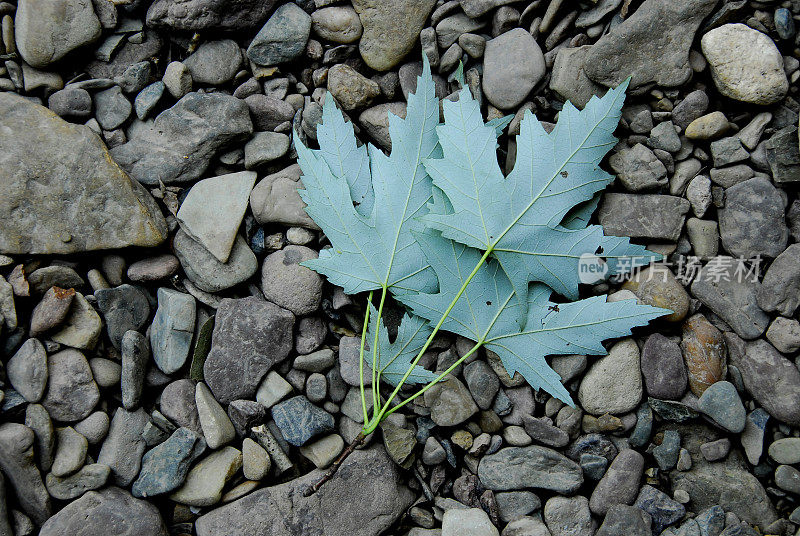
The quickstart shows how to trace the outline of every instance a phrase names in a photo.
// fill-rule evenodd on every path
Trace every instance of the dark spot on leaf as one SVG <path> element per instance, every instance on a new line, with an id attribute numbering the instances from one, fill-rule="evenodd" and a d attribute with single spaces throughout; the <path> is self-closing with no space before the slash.
<path id="1" fill-rule="evenodd" d="M 490 301 L 486 301 L 486 305 L 489 306 L 493 305 L 492 304 L 492 302 Z"/>
<path id="2" fill-rule="evenodd" d="M 604 251 L 602 246 L 599 246 L 597 249 L 596 253 L 598 254 L 602 254 Z"/>
<path id="3" fill-rule="evenodd" d="M 568 177 L 568 173 L 567 171 L 563 171 L 560 173 L 562 177 L 566 178 Z"/>
<path id="4" fill-rule="evenodd" d="M 556 305 L 549 306 L 548 309 L 551 311 L 559 312 L 559 307 L 556 303 Z"/>

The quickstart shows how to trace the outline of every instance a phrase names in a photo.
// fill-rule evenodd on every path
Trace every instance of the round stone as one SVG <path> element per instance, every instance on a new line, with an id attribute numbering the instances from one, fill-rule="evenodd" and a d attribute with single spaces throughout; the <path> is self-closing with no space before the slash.
<path id="1" fill-rule="evenodd" d="M 483 90 L 489 102 L 498 108 L 505 110 L 519 105 L 544 76 L 546 71 L 545 60 L 541 49 L 532 35 L 522 28 L 516 28 L 487 42 L 484 54 L 483 67 L 484 65 Z"/>

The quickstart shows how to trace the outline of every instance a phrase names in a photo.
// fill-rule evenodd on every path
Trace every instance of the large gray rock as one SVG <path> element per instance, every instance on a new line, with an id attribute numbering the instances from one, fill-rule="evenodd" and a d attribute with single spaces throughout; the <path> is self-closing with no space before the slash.
<path id="1" fill-rule="evenodd" d="M 700 270 L 691 286 L 692 294 L 727 323 L 743 339 L 754 339 L 764 333 L 769 323 L 769 317 L 757 306 L 756 299 L 761 283 L 737 273 L 737 260 L 731 257 L 719 256 L 712 259 Z"/>
<path id="2" fill-rule="evenodd" d="M 286 483 L 256 491 L 234 502 L 211 511 L 198 519 L 195 526 L 198 536 L 216 536 L 223 533 L 229 536 L 247 536 L 264 533 L 273 536 L 331 536 L 380 535 L 393 524 L 412 503 L 414 494 L 401 484 L 397 468 L 380 446 L 356 451 L 344 462 L 334 478 L 313 495 L 305 499 L 301 493 L 321 476 L 322 471 L 318 470 Z M 345 496 L 348 503 L 359 508 L 342 508 L 342 501 Z"/>
<path id="3" fill-rule="evenodd" d="M 13 423 L 0 424 L 0 468 L 8 480 L 10 487 L 14 492 L 20 505 L 27 515 L 31 517 L 37 525 L 41 525 L 50 515 L 50 499 L 34 460 L 34 448 L 35 436 L 33 431 L 24 425 Z"/>
<path id="4" fill-rule="evenodd" d="M 253 399 L 261 380 L 272 367 L 286 358 L 294 345 L 292 332 L 295 318 L 292 313 L 257 297 L 239 299 L 223 299 L 217 311 L 210 351 L 204 365 L 204 378 L 215 397 L 221 404 L 227 404 L 237 399 Z"/>
<path id="5" fill-rule="evenodd" d="M 71 349 L 66 349 L 48 356 L 48 383 L 46 393 L 41 403 L 53 419 L 64 422 L 73 422 L 78 421 L 88 416 L 99 400 L 100 396 L 99 389 L 94 380 L 93 374 L 88 362 L 83 354 L 77 350 Z"/>
<path id="6" fill-rule="evenodd" d="M 719 438 L 718 434 L 703 426 L 687 426 L 681 433 L 683 447 L 689 451 L 693 467 L 688 471 L 672 471 L 670 475 L 672 482 L 672 490 L 684 490 L 690 495 L 692 511 L 700 512 L 717 504 L 727 512 L 735 512 L 740 519 L 761 527 L 762 531 L 778 517 L 769 497 L 759 480 L 749 471 L 738 450 L 733 450 L 725 460 L 711 463 L 705 460 L 700 451 L 700 445 Z"/>
<path id="7" fill-rule="evenodd" d="M 94 536 L 100 534 L 107 536 L 167 536 L 168 532 L 157 508 L 146 501 L 133 498 L 127 491 L 116 487 L 110 487 L 99 491 L 90 491 L 77 500 L 69 504 L 46 522 L 40 531 L 40 536 Z"/>
<path id="8" fill-rule="evenodd" d="M 537 488 L 551 490 L 564 495 L 572 495 L 583 484 L 583 474 L 579 465 L 555 451 L 548 448 L 537 446 L 527 447 L 507 447 L 482 459 L 478 468 L 478 475 L 483 486 L 494 491 L 513 490 L 528 488 Z"/>
<path id="9" fill-rule="evenodd" d="M 112 149 L 111 154 L 115 161 L 135 179 L 144 184 L 156 185 L 161 181 L 166 184 L 189 182 L 198 179 L 207 168 L 212 157 L 232 143 L 244 140 L 254 131 L 247 106 L 242 100 L 220 93 L 199 93 L 193 92 L 186 95 L 174 105 L 157 116 L 151 128 L 144 127 L 137 130 L 128 142 Z"/>
<path id="10" fill-rule="evenodd" d="M 299 165 L 294 164 L 282 170 L 264 177 L 253 189 L 250 195 L 250 207 L 257 221 L 262 224 L 271 223 L 278 223 L 290 226 L 300 226 L 312 229 L 320 229 L 305 211 L 305 204 L 300 197 L 298 190 L 304 188 L 300 179 L 302 172 Z"/>
<path id="11" fill-rule="evenodd" d="M 6 372 L 11 385 L 18 392 L 29 402 L 34 403 L 39 401 L 44 393 L 48 376 L 47 357 L 44 346 L 36 339 L 28 339 L 6 364 Z"/>
<path id="12" fill-rule="evenodd" d="M 155 0 L 147 11 L 147 25 L 154 27 L 164 27 L 177 30 L 194 31 L 209 30 L 238 31 L 257 27 L 265 21 L 277 0 Z"/>
<path id="13" fill-rule="evenodd" d="M 187 277 L 199 288 L 207 292 L 218 292 L 232 287 L 249 279 L 258 270 L 258 260 L 241 235 L 236 235 L 227 262 L 221 262 L 200 243 L 189 236 L 184 230 L 180 229 L 176 234 L 173 243 L 174 250 Z"/>
<path id="14" fill-rule="evenodd" d="M 685 199 L 673 196 L 663 195 L 642 195 L 615 193 L 610 193 L 603 196 L 603 201 L 598 212 L 599 221 L 607 235 L 662 239 L 673 241 L 677 241 L 683 227 L 685 215 L 690 210 L 690 203 Z"/>
<path id="15" fill-rule="evenodd" d="M 759 255 L 763 257 L 775 257 L 785 250 L 788 241 L 789 230 L 784 217 L 784 199 L 780 192 L 768 178 L 757 177 L 739 183 L 725 190 L 725 207 L 720 210 L 719 217 L 720 234 L 723 246 L 731 254 L 749 259 Z"/>
<path id="16" fill-rule="evenodd" d="M 603 87 L 589 79 L 584 70 L 584 66 L 587 55 L 591 49 L 590 44 L 579 47 L 565 47 L 558 50 L 553 67 L 549 87 L 564 99 L 569 101 L 579 109 L 583 109 L 592 96 L 602 96 L 605 91 Z"/>
<path id="17" fill-rule="evenodd" d="M 779 420 L 795 426 L 800 426 L 800 373 L 792 361 L 780 354 L 774 347 L 764 340 L 758 340 L 747 343 L 743 352 L 741 344 L 729 344 L 730 362 L 739 369 L 746 389 L 770 415 Z"/>
<path id="18" fill-rule="evenodd" d="M 142 432 L 149 419 L 147 413 L 141 408 L 134 412 L 129 412 L 122 408 L 118 408 L 115 413 L 110 426 L 108 434 L 100 450 L 97 461 L 110 467 L 115 481 L 118 485 L 126 487 L 130 485 L 139 473 L 142 458 L 146 445 Z"/>
<path id="19" fill-rule="evenodd" d="M 318 252 L 304 246 L 290 245 L 267 256 L 262 265 L 262 291 L 267 300 L 291 311 L 298 316 L 310 314 L 319 308 L 322 297 L 322 287 L 323 279 L 318 273 L 300 264 L 318 258 Z"/>
<path id="20" fill-rule="evenodd" d="M 487 42 L 483 60 L 484 73 L 482 85 L 483 91 L 488 101 L 499 109 L 511 109 L 523 102 L 532 89 L 545 75 L 546 69 L 544 56 L 538 44 L 531 34 L 522 28 L 515 28 Z"/>
<path id="21" fill-rule="evenodd" d="M 131 179 L 112 161 L 101 139 L 87 127 L 67 123 L 45 108 L 11 93 L 0 93 L 0 191 L 0 254 L 60 254 L 132 246 L 156 246 L 167 238 L 166 224 L 155 201 L 143 187 Z"/>
<path id="22" fill-rule="evenodd" d="M 800 244 L 792 244 L 775 259 L 765 274 L 757 295 L 758 306 L 766 312 L 776 312 L 788 317 L 792 316 L 800 304 Z"/>
<path id="23" fill-rule="evenodd" d="M 720 93 L 727 97 L 752 104 L 767 105 L 783 99 L 789 88 L 789 82 L 783 67 L 783 57 L 775 44 L 767 34 L 739 23 L 723 25 L 708 32 L 701 38 L 701 48 L 709 64 L 711 75 Z"/>
<path id="24" fill-rule="evenodd" d="M 156 365 L 166 374 L 172 374 L 183 366 L 188 356 L 193 336 L 196 317 L 196 303 L 194 298 L 189 294 L 166 288 L 161 288 L 157 290 L 158 302 L 158 307 L 150 329 L 150 344 Z"/>
<path id="25" fill-rule="evenodd" d="M 174 432 L 171 437 L 146 453 L 142 459 L 142 467 L 137 479 L 133 484 L 132 491 L 134 496 L 142 498 L 165 493 L 175 490 L 183 484 L 193 462 L 206 451 L 206 443 L 204 439 L 190 429 L 181 427 Z"/>
<path id="26" fill-rule="evenodd" d="M 294 3 L 285 3 L 276 10 L 258 33 L 253 39 L 247 51 L 247 56 L 254 62 L 260 65 L 269 66 L 291 61 L 299 57 L 305 49 L 310 34 L 312 21 L 310 16 L 304 10 Z"/>
<path id="27" fill-rule="evenodd" d="M 17 7 L 14 28 L 17 49 L 25 61 L 33 67 L 41 68 L 59 60 L 75 49 L 95 41 L 101 34 L 101 24 L 95 13 L 92 0 L 20 0 Z"/>
<path id="28" fill-rule="evenodd" d="M 631 15 L 593 45 L 586 58 L 584 69 L 591 80 L 609 87 L 615 87 L 632 75 L 631 88 L 653 84 L 664 87 L 677 87 L 688 81 L 692 73 L 689 63 L 689 52 L 696 32 L 702 21 L 715 7 L 717 0 L 685 0 L 677 3 L 667 0 L 647 0 Z"/>
<path id="29" fill-rule="evenodd" d="M 435 0 L 417 0 L 410 2 L 403 0 L 353 0 L 353 5 L 360 18 L 363 28 L 363 33 L 359 43 L 359 50 L 364 61 L 370 68 L 379 71 L 386 71 L 394 67 L 412 50 L 425 23 L 435 4 Z"/>

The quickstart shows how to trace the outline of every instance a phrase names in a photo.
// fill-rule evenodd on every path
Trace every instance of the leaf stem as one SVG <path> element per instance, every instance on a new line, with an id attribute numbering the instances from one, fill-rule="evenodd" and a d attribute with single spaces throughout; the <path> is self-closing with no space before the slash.
<path id="1" fill-rule="evenodd" d="M 480 268 L 486 261 L 493 251 L 493 248 L 488 248 L 465 281 L 452 301 L 436 325 L 433 330 L 404 375 L 384 404 L 376 416 L 374 408 L 372 421 L 365 425 L 364 430 L 366 435 L 375 429 L 385 417 L 391 403 L 400 391 L 403 385 L 410 375 L 430 345 L 455 305 L 462 295 L 471 281 L 477 273 Z"/>
<path id="2" fill-rule="evenodd" d="M 476 343 L 467 353 L 456 361 L 447 369 L 417 392 L 394 406 L 384 413 L 379 414 L 381 421 L 402 407 L 423 394 L 443 379 L 481 347 L 485 342 L 482 340 Z M 367 426 L 362 433 L 371 433 L 378 426 L 380 421 Z"/>
<path id="3" fill-rule="evenodd" d="M 363 359 L 364 355 L 366 336 L 369 321 L 373 291 L 370 290 L 368 298 L 365 316 L 362 331 L 359 358 L 359 369 L 360 391 L 364 420 L 365 424 L 369 419 L 366 403 L 365 391 Z"/>
<path id="4" fill-rule="evenodd" d="M 372 384 L 373 406 L 373 416 L 376 408 L 379 407 L 380 403 L 379 388 L 378 384 L 380 375 L 377 371 L 378 365 L 378 342 L 380 325 L 384 305 L 388 290 L 387 286 L 383 286 L 381 297 L 377 314 L 374 338 L 372 349 Z M 365 423 L 368 421 L 365 417 Z"/>

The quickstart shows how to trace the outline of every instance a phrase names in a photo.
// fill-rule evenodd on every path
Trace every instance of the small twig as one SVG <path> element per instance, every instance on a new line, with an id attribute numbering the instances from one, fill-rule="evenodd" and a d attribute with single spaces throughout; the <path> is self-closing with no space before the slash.
<path id="1" fill-rule="evenodd" d="M 337 458 L 321 478 L 314 484 L 308 487 L 303 493 L 303 497 L 309 497 L 315 493 L 328 481 L 333 477 L 346 458 L 364 442 L 366 436 L 361 432 L 344 450 Z"/>

